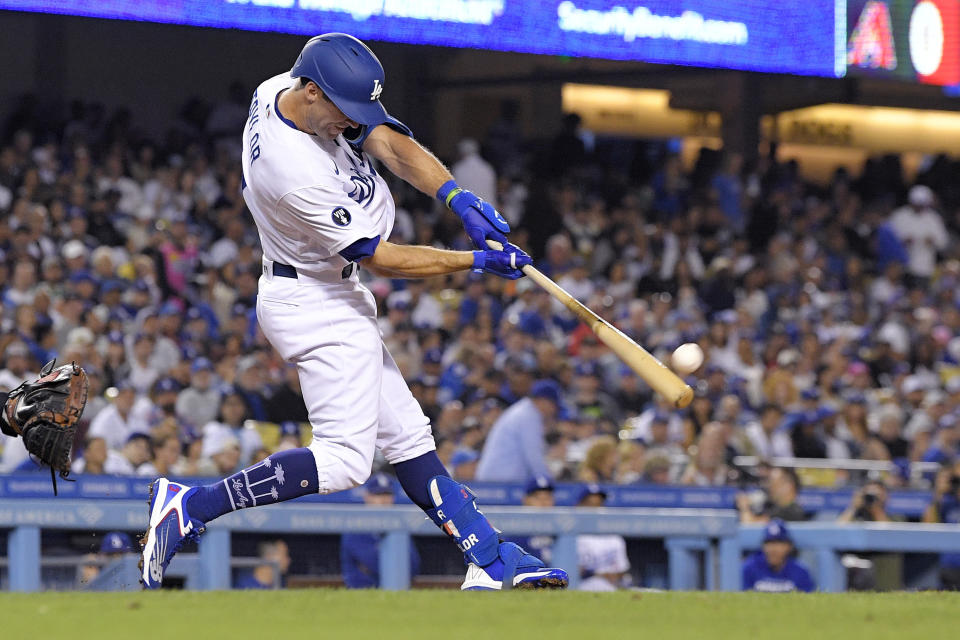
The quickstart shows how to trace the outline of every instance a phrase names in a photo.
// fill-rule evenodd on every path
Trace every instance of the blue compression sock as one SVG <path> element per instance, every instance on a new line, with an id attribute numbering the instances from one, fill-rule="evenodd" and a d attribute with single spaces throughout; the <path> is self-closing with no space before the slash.
<path id="1" fill-rule="evenodd" d="M 395 464 L 394 468 L 397 478 L 408 497 L 418 506 L 426 512 L 433 508 L 428 488 L 429 479 L 438 476 L 451 477 L 434 451 L 430 452 L 409 460 Z"/>
<path id="2" fill-rule="evenodd" d="M 297 448 L 277 453 L 219 482 L 201 487 L 188 499 L 186 507 L 190 516 L 205 523 L 231 511 L 248 507 L 275 503 L 318 492 L 319 484 L 314 454 L 308 448 Z"/>

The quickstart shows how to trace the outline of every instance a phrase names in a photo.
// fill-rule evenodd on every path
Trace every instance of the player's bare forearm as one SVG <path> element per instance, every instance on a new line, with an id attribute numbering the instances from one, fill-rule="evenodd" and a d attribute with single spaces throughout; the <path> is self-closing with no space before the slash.
<path id="1" fill-rule="evenodd" d="M 416 278 L 447 274 L 468 269 L 473 266 L 473 253 L 469 251 L 453 251 L 424 246 L 415 246 L 399 245 L 383 241 L 378 244 L 374 255 L 362 261 L 363 266 L 375 273 L 389 277 L 397 277 Z"/>
<path id="2" fill-rule="evenodd" d="M 387 126 L 378 126 L 369 135 L 364 143 L 364 150 L 385 164 L 390 171 L 430 197 L 434 197 L 441 186 L 453 178 L 447 168 L 429 151 L 412 138 L 396 131 Z"/>

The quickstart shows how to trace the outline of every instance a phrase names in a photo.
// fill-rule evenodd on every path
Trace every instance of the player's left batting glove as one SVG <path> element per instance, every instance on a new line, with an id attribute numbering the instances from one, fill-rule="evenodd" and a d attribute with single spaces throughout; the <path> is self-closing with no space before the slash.
<path id="1" fill-rule="evenodd" d="M 506 234 L 510 232 L 510 226 L 499 212 L 489 203 L 483 200 L 471 192 L 458 186 L 455 181 L 450 180 L 440 187 L 437 193 L 437 198 L 461 218 L 466 232 L 477 248 L 483 250 L 487 249 L 486 238 L 507 245 Z"/>
<path id="2" fill-rule="evenodd" d="M 504 278 L 513 280 L 523 277 L 522 267 L 532 263 L 530 256 L 514 245 L 505 242 L 502 251 L 489 249 L 484 251 L 474 251 L 473 271 L 477 273 L 485 272 L 494 274 Z"/>

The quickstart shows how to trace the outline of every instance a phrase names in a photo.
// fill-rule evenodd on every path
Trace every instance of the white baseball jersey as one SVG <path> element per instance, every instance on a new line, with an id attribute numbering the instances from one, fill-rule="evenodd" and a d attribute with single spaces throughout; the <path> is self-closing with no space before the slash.
<path id="1" fill-rule="evenodd" d="M 264 255 L 263 273 L 258 284 L 257 317 L 263 333 L 283 358 L 296 364 L 314 437 L 310 447 L 318 467 L 319 493 L 329 493 L 360 485 L 368 478 L 377 448 L 391 464 L 411 459 L 436 449 L 429 423 L 383 343 L 377 322 L 375 297 L 359 281 L 358 271 L 339 253 L 350 247 L 349 255 L 355 260 L 373 251 L 372 242 L 363 243 L 364 238 L 388 237 L 394 222 L 394 203 L 386 185 L 366 154 L 348 144 L 342 135 L 333 140 L 300 132 L 277 108 L 279 94 L 297 82 L 284 73 L 265 81 L 256 89 L 243 135 L 244 197 L 258 228 Z M 274 263 L 295 267 L 297 278 L 278 275 Z M 404 125 L 390 118 L 389 125 L 404 131 Z M 358 241 L 364 250 L 357 254 Z"/>
<path id="2" fill-rule="evenodd" d="M 278 110 L 279 94 L 297 83 L 285 72 L 263 82 L 255 91 L 243 136 L 243 155 L 244 197 L 257 225 L 264 255 L 267 259 L 293 266 L 299 272 L 309 274 L 326 271 L 341 272 L 349 262 L 337 253 L 359 240 L 376 237 L 387 238 L 393 226 L 395 213 L 394 202 L 385 182 L 373 167 L 370 157 L 350 146 L 341 134 L 334 140 L 302 132 Z"/>
<path id="3" fill-rule="evenodd" d="M 577 536 L 577 547 L 578 563 L 583 571 L 594 574 L 612 574 L 621 573 L 631 570 L 626 550 L 626 543 L 623 537 L 618 535 L 585 535 Z"/>

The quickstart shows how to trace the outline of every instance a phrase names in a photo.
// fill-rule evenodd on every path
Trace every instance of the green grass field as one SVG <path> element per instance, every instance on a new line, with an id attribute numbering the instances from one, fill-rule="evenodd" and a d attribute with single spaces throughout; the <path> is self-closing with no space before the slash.
<path id="1" fill-rule="evenodd" d="M 765 594 L 524 592 L 468 594 L 447 591 L 383 592 L 351 592 L 339 590 L 297 590 L 280 592 L 172 592 L 120 594 L 48 593 L 34 594 L 0 594 L 0 637 L 14 639 L 38 638 L 102 640 L 168 638 L 205 640 L 258 638 L 283 640 L 288 638 L 452 640 L 479 638 L 613 639 L 617 638 L 682 639 L 686 640 L 744 638 L 752 640 L 801 638 L 813 640 L 837 638 L 862 640 L 956 638 L 960 621 L 960 594 L 920 593 L 868 594 Z"/>

